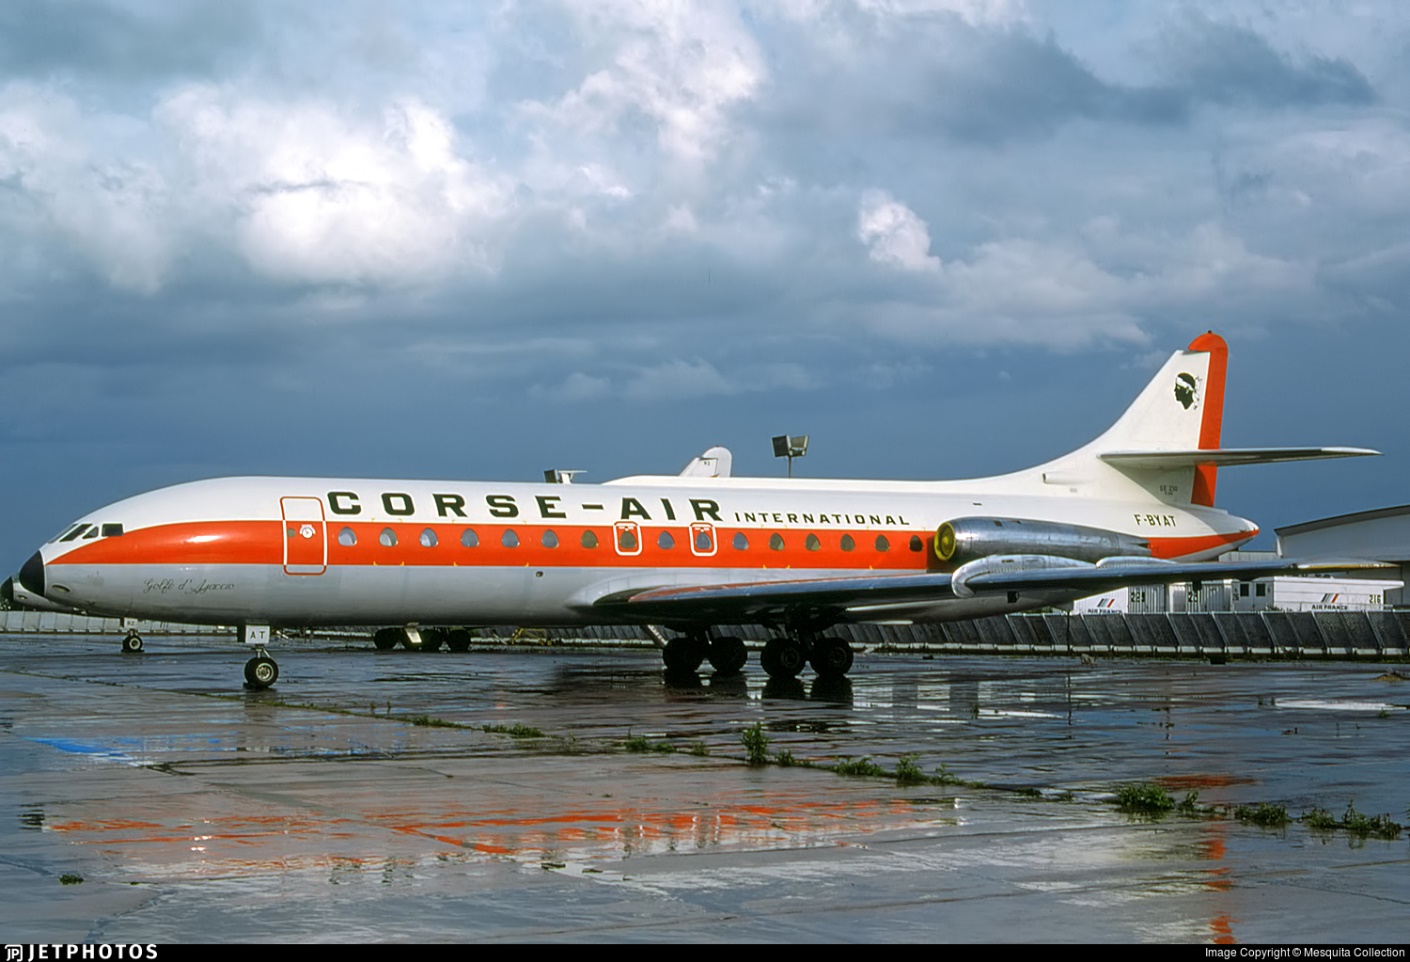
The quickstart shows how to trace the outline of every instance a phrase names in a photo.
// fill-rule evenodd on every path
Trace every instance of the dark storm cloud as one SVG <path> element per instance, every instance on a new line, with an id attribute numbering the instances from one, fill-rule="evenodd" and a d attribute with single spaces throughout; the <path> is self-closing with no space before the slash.
<path id="1" fill-rule="evenodd" d="M 1163 66 L 1177 88 L 1190 102 L 1251 107 L 1291 107 L 1324 104 L 1370 104 L 1376 97 L 1370 81 L 1352 64 L 1340 58 L 1310 56 L 1299 62 L 1274 48 L 1266 38 L 1247 27 L 1192 15 L 1182 18 L 1164 33 L 1160 49 Z"/>
<path id="2" fill-rule="evenodd" d="M 1203 106 L 1276 107 L 1371 103 L 1376 95 L 1368 79 L 1347 60 L 1317 56 L 1298 60 L 1274 48 L 1267 38 L 1246 27 L 1188 15 L 1162 33 L 1160 48 L 1161 75 L 1141 84 L 1108 80 L 1050 32 L 1025 24 L 970 24 L 950 15 L 919 22 L 906 35 L 886 36 L 857 32 L 853 59 L 834 63 L 822 58 L 783 82 L 783 99 L 771 107 L 785 127 L 822 121 L 836 129 L 863 130 L 915 139 L 939 135 L 958 141 L 994 145 L 1052 135 L 1061 126 L 1079 120 L 1157 126 L 1187 124 Z"/>

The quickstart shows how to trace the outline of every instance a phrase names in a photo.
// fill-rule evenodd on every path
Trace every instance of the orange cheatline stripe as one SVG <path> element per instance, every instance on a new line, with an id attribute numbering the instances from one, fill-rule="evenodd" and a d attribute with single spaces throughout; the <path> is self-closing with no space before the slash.
<path id="1" fill-rule="evenodd" d="M 1218 449 L 1221 441 L 1228 352 L 1226 341 L 1212 332 L 1207 332 L 1194 340 L 1188 348 L 1193 351 L 1206 351 L 1210 355 L 1207 375 L 1199 444 L 1200 449 Z M 1191 499 L 1193 503 L 1208 506 L 1214 506 L 1217 480 L 1217 468 L 1213 465 L 1196 465 Z"/>
<path id="2" fill-rule="evenodd" d="M 922 571 L 933 558 L 929 548 L 932 532 L 888 532 L 889 551 L 875 549 L 876 531 L 747 529 L 716 527 L 714 555 L 697 555 L 690 550 L 690 527 L 640 527 L 640 554 L 620 555 L 612 548 L 613 528 L 570 525 L 486 525 L 357 522 L 327 525 L 327 561 L 329 566 L 605 568 L 648 567 L 702 569 L 730 568 Z M 284 565 L 285 524 L 280 521 L 211 521 L 152 526 L 83 544 L 50 561 L 49 565 Z M 1253 535 L 1238 533 L 1149 539 L 1155 558 L 1175 558 L 1246 540 Z M 300 550 L 289 550 L 289 564 L 321 563 L 322 551 L 316 539 L 296 538 Z M 480 544 L 467 549 L 459 540 L 467 527 L 475 529 Z M 505 547 L 500 540 L 505 531 L 514 531 L 520 541 L 519 547 Z M 396 534 L 397 544 L 387 548 L 378 539 L 388 527 Z M 599 539 L 597 548 L 582 547 L 582 535 L 589 530 Z M 346 527 L 356 536 L 355 545 L 342 545 L 337 538 Z M 672 533 L 674 547 L 661 548 L 657 540 L 662 530 Z M 749 540 L 748 550 L 733 548 L 734 535 L 742 532 Z M 785 549 L 776 551 L 768 547 L 772 534 L 783 536 Z M 435 534 L 435 546 L 424 547 L 419 540 L 427 529 Z M 543 547 L 542 540 L 549 530 L 559 539 L 556 547 Z M 843 535 L 851 535 L 855 547 L 849 552 L 841 547 Z M 817 551 L 806 548 L 810 534 L 818 537 Z M 917 539 L 921 550 L 911 550 L 912 537 Z"/>

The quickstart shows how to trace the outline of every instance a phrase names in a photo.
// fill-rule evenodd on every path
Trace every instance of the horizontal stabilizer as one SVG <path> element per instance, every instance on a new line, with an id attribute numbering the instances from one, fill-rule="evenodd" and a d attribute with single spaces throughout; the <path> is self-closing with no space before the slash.
<path id="1" fill-rule="evenodd" d="M 1328 459 L 1377 455 L 1381 453 L 1371 449 L 1351 447 L 1300 447 L 1296 448 L 1228 448 L 1179 450 L 1175 451 L 1143 450 L 1112 451 L 1099 454 L 1099 458 L 1119 468 L 1169 470 L 1198 465 L 1231 466 L 1240 465 Z"/>

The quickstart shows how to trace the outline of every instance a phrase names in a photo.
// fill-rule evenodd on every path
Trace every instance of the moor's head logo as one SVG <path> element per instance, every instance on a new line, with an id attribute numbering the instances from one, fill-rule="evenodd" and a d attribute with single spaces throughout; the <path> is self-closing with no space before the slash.
<path id="1" fill-rule="evenodd" d="M 1188 411 L 1197 401 L 1198 383 L 1195 377 L 1190 373 L 1178 373 L 1174 389 L 1174 395 L 1177 401 Z"/>

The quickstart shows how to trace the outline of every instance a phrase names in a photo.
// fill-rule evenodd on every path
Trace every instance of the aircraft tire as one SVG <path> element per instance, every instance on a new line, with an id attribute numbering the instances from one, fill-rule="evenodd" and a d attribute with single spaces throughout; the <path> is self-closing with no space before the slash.
<path id="1" fill-rule="evenodd" d="M 140 653 L 143 649 L 143 641 L 139 634 L 131 633 L 124 638 L 121 644 L 121 650 L 125 653 Z"/>
<path id="2" fill-rule="evenodd" d="M 766 643 L 760 657 L 761 665 L 771 678 L 780 679 L 796 678 L 806 663 L 801 646 L 789 639 L 775 638 Z"/>
<path id="3" fill-rule="evenodd" d="M 706 649 L 694 639 L 687 637 L 678 637 L 669 640 L 662 652 L 663 661 L 668 672 L 684 674 L 696 672 L 704 661 Z"/>
<path id="4" fill-rule="evenodd" d="M 717 675 L 728 676 L 738 674 L 747 664 L 748 652 L 744 642 L 737 637 L 725 636 L 713 640 L 710 645 L 708 658 Z"/>
<path id="5" fill-rule="evenodd" d="M 468 651 L 472 643 L 473 637 L 470 631 L 464 628 L 456 628 L 447 633 L 447 645 L 450 650 L 456 652 L 461 652 Z"/>
<path id="6" fill-rule="evenodd" d="M 810 662 L 815 672 L 821 677 L 830 679 L 843 677 L 850 671 L 854 660 L 854 654 L 850 645 L 841 639 L 833 637 L 826 637 L 814 641 L 814 650 Z"/>
<path id="7" fill-rule="evenodd" d="M 261 690 L 270 687 L 277 681 L 279 674 L 277 663 L 267 656 L 256 656 L 247 661 L 244 671 L 246 682 L 246 687 L 253 690 Z"/>
<path id="8" fill-rule="evenodd" d="M 403 636 L 401 629 L 393 628 L 383 628 L 374 633 L 373 642 L 377 650 L 390 650 L 395 648 Z"/>
<path id="9" fill-rule="evenodd" d="M 444 640 L 444 633 L 438 629 L 422 629 L 420 632 L 422 640 L 420 650 L 426 652 L 431 652 L 438 651 L 441 647 Z"/>

